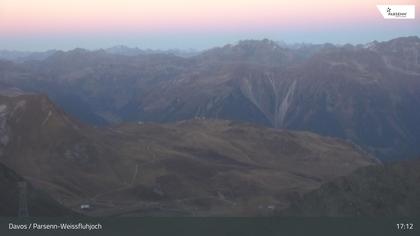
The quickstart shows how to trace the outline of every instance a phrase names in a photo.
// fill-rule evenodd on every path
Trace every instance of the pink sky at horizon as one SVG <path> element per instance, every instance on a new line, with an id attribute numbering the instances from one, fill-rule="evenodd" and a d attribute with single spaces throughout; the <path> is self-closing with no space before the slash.
<path id="1" fill-rule="evenodd" d="M 320 0 L 316 1 L 306 0 L 283 1 L 279 0 L 233 0 L 229 1 L 213 0 L 175 0 L 169 1 L 165 0 L 143 1 L 121 0 L 0 0 L 0 34 L 17 34 L 59 32 L 76 32 L 118 30 L 158 31 L 175 29 L 186 30 L 216 29 L 224 30 L 233 28 L 237 29 L 255 27 L 290 27 L 319 28 L 325 26 L 339 26 L 360 23 L 374 23 L 381 20 L 379 13 L 376 8 L 377 4 L 391 3 L 396 4 L 416 4 L 417 0 L 395 0 L 391 1 L 365 0 L 350 0 L 334 1 Z"/>
<path id="2" fill-rule="evenodd" d="M 246 33 L 251 36 L 253 32 L 263 31 L 272 32 L 280 30 L 287 31 L 316 32 L 345 30 L 349 29 L 356 30 L 361 27 L 368 31 L 370 27 L 374 31 L 381 28 L 397 25 L 391 22 L 385 22 L 375 6 L 381 4 L 414 4 L 419 6 L 420 0 L 307 0 L 162 0 L 36 0 L 0 0 L 0 37 L 9 38 L 8 44 L 14 39 L 32 36 L 41 37 L 47 37 L 63 35 L 72 35 L 80 37 L 84 35 L 105 35 L 114 33 L 129 36 L 135 33 L 153 35 L 151 34 L 183 32 L 187 34 L 197 34 L 204 33 L 216 35 L 235 32 Z M 419 17 L 412 22 L 408 22 L 405 27 L 409 31 L 413 26 L 413 22 L 419 23 Z"/>

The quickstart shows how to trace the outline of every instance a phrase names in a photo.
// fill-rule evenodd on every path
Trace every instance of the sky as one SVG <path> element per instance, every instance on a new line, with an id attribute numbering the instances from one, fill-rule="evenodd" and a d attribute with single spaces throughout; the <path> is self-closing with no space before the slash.
<path id="1" fill-rule="evenodd" d="M 384 20 L 376 6 L 382 4 L 407 4 L 416 5 L 416 10 L 420 10 L 420 0 L 273 0 L 0 0 L 0 49 L 40 51 L 50 49 L 61 49 L 66 50 L 78 47 L 90 49 L 106 48 L 116 45 L 155 49 L 203 49 L 235 42 L 244 39 L 261 39 L 265 38 L 288 43 L 365 43 L 375 40 L 382 41 L 402 36 L 415 35 L 420 36 L 420 13 L 415 20 Z"/>

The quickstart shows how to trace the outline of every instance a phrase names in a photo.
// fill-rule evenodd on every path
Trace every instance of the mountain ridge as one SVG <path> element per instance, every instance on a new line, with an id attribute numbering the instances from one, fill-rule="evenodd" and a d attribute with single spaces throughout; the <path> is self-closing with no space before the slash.
<path id="1" fill-rule="evenodd" d="M 414 121 L 420 119 L 420 113 L 415 109 L 420 103 L 418 76 L 420 72 L 420 39 L 416 37 L 404 37 L 384 42 L 375 42 L 368 45 L 306 45 L 302 47 L 291 47 L 276 46 L 275 42 L 267 40 L 257 41 L 246 41 L 209 50 L 195 56 L 187 58 L 164 54 L 128 56 L 108 54 L 104 51 L 78 53 L 74 52 L 62 52 L 45 61 L 6 65 L 0 72 L 0 81 L 30 91 L 47 94 L 64 109 L 85 122 L 97 125 L 116 124 L 123 122 L 171 122 L 199 117 L 227 119 L 256 123 L 270 127 L 312 131 L 319 134 L 351 140 L 385 160 L 400 156 L 414 156 L 420 152 L 416 140 L 420 139 L 420 132 Z"/>

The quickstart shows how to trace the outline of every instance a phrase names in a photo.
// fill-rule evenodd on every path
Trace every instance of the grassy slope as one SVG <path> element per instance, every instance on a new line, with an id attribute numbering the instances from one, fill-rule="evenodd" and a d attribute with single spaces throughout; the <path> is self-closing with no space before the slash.
<path id="1" fill-rule="evenodd" d="M 305 132 L 291 132 L 220 120 L 193 120 L 164 125 L 150 124 L 130 124 L 114 127 L 99 129 L 86 126 L 70 118 L 44 96 L 34 95 L 23 95 L 14 97 L 1 97 L 1 102 L 6 105 L 1 117 L 5 122 L 5 127 L 2 132 L 3 137 L 8 137 L 7 145 L 1 147 L 2 155 L 0 161 L 5 163 L 27 179 L 36 187 L 43 189 L 65 205 L 77 209 L 81 203 L 90 203 L 95 205 L 94 215 L 160 214 L 245 215 L 267 214 L 275 208 L 284 208 L 295 194 L 303 194 L 338 176 L 346 175 L 358 168 L 376 163 L 376 161 L 355 146 L 337 139 L 324 137 Z"/>

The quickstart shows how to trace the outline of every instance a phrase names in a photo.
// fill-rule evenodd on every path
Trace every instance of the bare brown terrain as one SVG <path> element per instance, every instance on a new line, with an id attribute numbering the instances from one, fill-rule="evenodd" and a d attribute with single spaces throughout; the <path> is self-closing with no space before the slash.
<path id="1" fill-rule="evenodd" d="M 0 161 L 29 181 L 33 186 L 46 192 L 64 206 L 80 212 L 81 204 L 91 204 L 91 209 L 82 213 L 97 216 L 116 215 L 120 216 L 151 215 L 270 215 L 277 209 L 284 209 L 294 197 L 315 189 L 324 183 L 340 176 L 346 175 L 361 167 L 378 164 L 375 159 L 355 145 L 335 138 L 324 137 L 308 132 L 295 132 L 230 121 L 207 119 L 196 119 L 166 124 L 134 123 L 102 128 L 94 128 L 77 121 L 58 109 L 46 96 L 7 90 L 0 95 L 1 152 Z"/>

